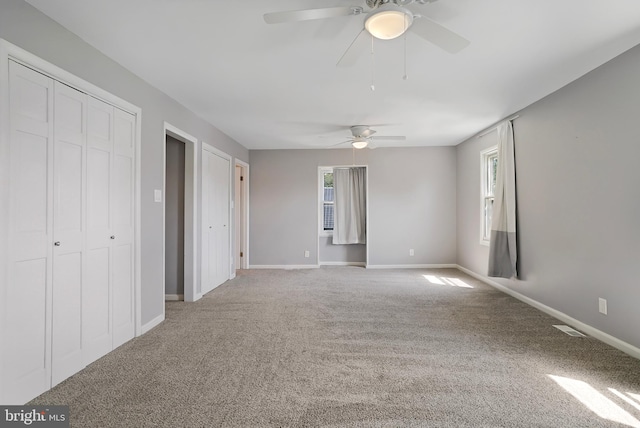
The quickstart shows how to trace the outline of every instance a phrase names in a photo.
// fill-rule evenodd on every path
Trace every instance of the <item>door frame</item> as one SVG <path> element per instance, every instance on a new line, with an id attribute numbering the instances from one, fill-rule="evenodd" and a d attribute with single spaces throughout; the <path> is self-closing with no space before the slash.
<path id="1" fill-rule="evenodd" d="M 165 121 L 163 127 L 164 142 L 163 155 L 163 195 L 166 195 L 166 149 L 167 135 L 185 144 L 185 177 L 184 200 L 184 301 L 191 302 L 198 300 L 203 296 L 197 291 L 197 267 L 196 263 L 197 257 L 197 211 L 196 207 L 197 201 L 197 138 L 176 127 Z M 166 197 L 163 197 L 162 202 L 163 208 L 162 212 L 163 234 L 162 244 L 163 262 L 163 281 L 162 296 L 164 301 L 165 289 L 164 265 L 166 246 L 166 216 L 165 211 Z"/>
<path id="2" fill-rule="evenodd" d="M 234 194 L 233 190 L 233 179 L 235 171 L 235 168 L 232 162 L 233 158 L 228 154 L 203 141 L 202 140 L 201 158 L 201 162 L 204 157 L 204 150 L 223 158 L 229 162 L 228 183 L 228 213 L 229 225 L 233 224 L 234 215 L 233 210 L 233 198 Z M 232 272 L 235 273 L 233 269 L 233 240 L 232 227 L 227 227 L 228 243 L 227 249 L 229 262 L 228 265 L 228 274 L 226 279 L 232 279 Z M 203 191 L 204 187 L 202 184 L 203 174 L 200 174 L 201 185 L 200 190 L 200 199 L 201 203 L 199 228 L 201 237 L 202 235 L 203 225 L 202 226 L 204 205 L 203 203 L 204 199 Z M 202 297 L 202 260 L 203 252 L 202 248 L 205 242 L 201 242 L 200 249 L 200 284 L 199 291 Z"/>
<path id="3" fill-rule="evenodd" d="M 234 237 L 235 235 L 236 227 L 240 229 L 241 242 L 239 250 L 243 252 L 243 256 L 236 264 L 235 260 L 236 256 L 239 252 L 237 248 L 234 254 L 234 261 L 233 265 L 234 269 L 232 275 L 235 276 L 235 269 L 248 269 L 250 265 L 249 261 L 249 180 L 250 168 L 249 164 L 239 159 L 235 159 L 234 173 L 235 171 L 235 167 L 240 167 L 242 170 L 242 175 L 244 178 L 242 186 L 241 201 L 234 201 L 234 210 L 240 210 L 240 224 L 235 224 L 235 216 L 234 219 Z M 234 195 L 236 190 L 234 187 Z"/>

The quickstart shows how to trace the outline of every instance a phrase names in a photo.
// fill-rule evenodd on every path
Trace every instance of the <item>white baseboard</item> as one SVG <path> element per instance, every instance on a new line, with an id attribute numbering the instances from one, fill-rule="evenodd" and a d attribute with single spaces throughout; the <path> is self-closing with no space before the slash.
<path id="1" fill-rule="evenodd" d="M 320 266 L 350 266 L 365 267 L 367 263 L 363 262 L 334 262 L 329 261 L 325 262 L 320 262 Z"/>
<path id="2" fill-rule="evenodd" d="M 147 323 L 142 325 L 141 327 L 141 331 L 140 335 L 142 335 L 146 333 L 164 321 L 165 317 L 163 313 Z"/>
<path id="3" fill-rule="evenodd" d="M 438 269 L 451 268 L 455 269 L 459 266 L 455 264 L 413 264 L 391 265 L 373 265 L 369 264 L 366 265 L 367 269 Z"/>
<path id="4" fill-rule="evenodd" d="M 314 269 L 319 268 L 319 265 L 314 265 L 308 264 L 310 265 L 251 265 L 250 264 L 249 269 L 283 269 L 287 270 L 302 269 Z"/>
<path id="5" fill-rule="evenodd" d="M 626 353 L 631 356 L 640 359 L 640 349 L 632 345 L 580 321 L 573 318 L 568 315 L 521 294 L 486 277 L 461 266 L 457 265 L 459 270 L 509 295 L 564 322 L 578 330 Z"/>
<path id="6" fill-rule="evenodd" d="M 165 301 L 183 301 L 184 299 L 184 295 L 182 294 L 165 294 Z"/>

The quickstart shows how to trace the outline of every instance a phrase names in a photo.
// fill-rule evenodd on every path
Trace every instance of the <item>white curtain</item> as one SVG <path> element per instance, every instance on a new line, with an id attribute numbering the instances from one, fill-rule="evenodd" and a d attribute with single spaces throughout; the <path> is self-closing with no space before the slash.
<path id="1" fill-rule="evenodd" d="M 512 122 L 508 120 L 499 125 L 497 129 L 498 135 L 498 157 L 495 195 L 493 210 L 491 231 L 488 276 L 507 278 L 517 277 L 517 251 L 516 228 L 516 187 L 514 141 Z"/>
<path id="2" fill-rule="evenodd" d="M 334 182 L 334 219 L 333 244 L 366 244 L 366 171 L 364 167 L 354 167 L 352 168 L 335 168 L 333 172 Z"/>

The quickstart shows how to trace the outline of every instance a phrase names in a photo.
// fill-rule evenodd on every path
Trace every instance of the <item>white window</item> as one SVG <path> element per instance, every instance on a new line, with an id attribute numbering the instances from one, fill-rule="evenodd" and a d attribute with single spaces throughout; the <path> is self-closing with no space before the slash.
<path id="1" fill-rule="evenodd" d="M 481 152 L 481 230 L 480 243 L 484 245 L 488 245 L 490 240 L 491 227 L 493 206 L 494 202 L 498 159 L 497 145 Z"/>
<path id="2" fill-rule="evenodd" d="M 320 222 L 319 229 L 320 236 L 332 236 L 334 225 L 334 198 L 333 175 L 333 168 L 329 167 L 321 167 L 319 170 L 319 210 L 320 208 L 319 218 Z"/>

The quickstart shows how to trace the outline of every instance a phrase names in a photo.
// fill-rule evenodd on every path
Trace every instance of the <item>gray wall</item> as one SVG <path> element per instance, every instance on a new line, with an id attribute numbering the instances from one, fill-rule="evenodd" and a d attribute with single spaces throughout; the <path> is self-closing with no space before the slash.
<path id="1" fill-rule="evenodd" d="M 331 264 L 332 262 L 343 263 L 360 263 L 364 264 L 366 261 L 366 244 L 333 245 L 332 241 L 333 239 L 331 236 L 327 237 L 322 236 L 319 240 L 319 256 L 320 264 Z"/>
<path id="2" fill-rule="evenodd" d="M 636 47 L 522 111 L 520 118 L 514 120 L 521 281 L 497 281 L 522 294 L 628 343 L 640 348 L 640 287 L 638 281 L 638 262 L 640 258 L 640 200 L 638 193 L 640 186 L 640 126 L 640 47 Z M 485 138 L 468 140 L 457 147 L 458 160 L 458 233 L 457 258 L 460 265 L 482 275 L 487 273 L 487 248 L 479 245 L 480 186 L 479 151 L 492 142 Z M 607 299 L 609 313 L 606 317 L 598 312 L 598 297 Z"/>
<path id="3" fill-rule="evenodd" d="M 165 188 L 165 294 L 184 295 L 184 224 L 185 180 L 185 144 L 167 135 L 166 144 L 166 165 Z"/>
<path id="4" fill-rule="evenodd" d="M 452 146 L 431 148 L 367 149 L 356 151 L 355 163 L 351 149 L 321 150 L 263 150 L 250 152 L 251 174 L 250 265 L 315 265 L 317 261 L 318 195 L 318 166 L 356 165 L 368 165 L 369 217 L 368 244 L 370 265 L 392 265 L 453 264 L 456 260 L 456 150 Z M 310 258 L 304 258 L 304 250 L 310 250 Z M 414 248 L 415 256 L 409 256 L 409 248 Z"/>
<path id="5" fill-rule="evenodd" d="M 93 84 L 142 108 L 142 191 L 141 198 L 142 220 L 141 241 L 142 263 L 142 321 L 143 325 L 162 315 L 164 302 L 163 278 L 164 272 L 162 268 L 163 204 L 153 202 L 153 189 L 162 189 L 164 168 L 163 154 L 164 150 L 164 137 L 163 122 L 165 121 L 235 157 L 247 162 L 249 153 L 246 149 L 166 95 L 148 84 L 74 35 L 52 20 L 21 0 L 1 0 L 0 5 L 0 37 Z"/>

